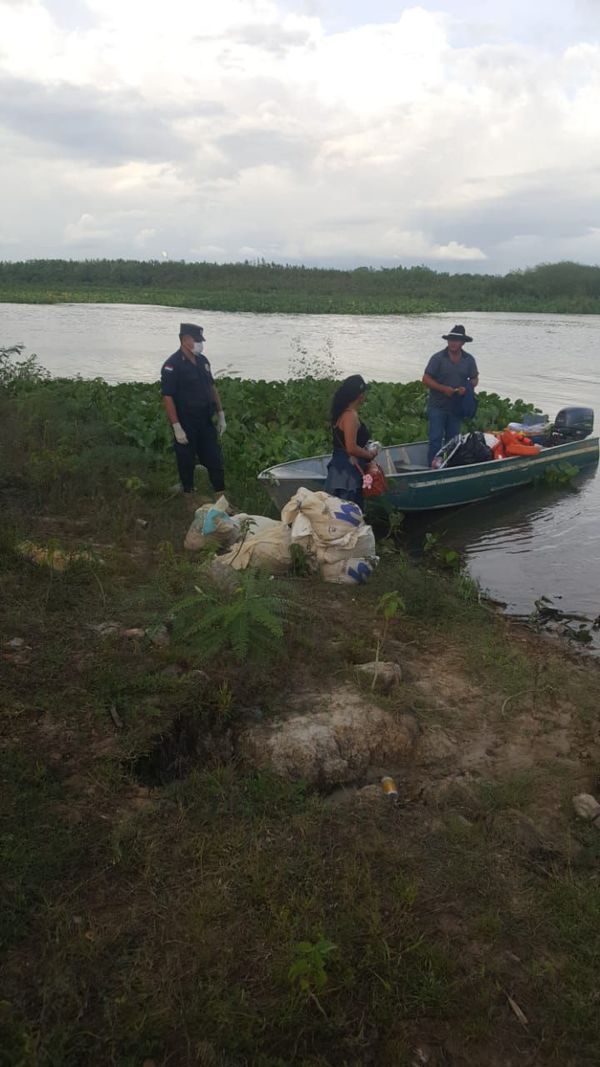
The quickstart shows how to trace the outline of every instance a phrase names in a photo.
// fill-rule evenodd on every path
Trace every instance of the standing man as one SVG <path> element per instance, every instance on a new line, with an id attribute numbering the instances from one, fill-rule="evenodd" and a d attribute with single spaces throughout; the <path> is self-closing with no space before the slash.
<path id="1" fill-rule="evenodd" d="M 429 431 L 429 441 L 428 462 L 430 466 L 434 457 L 444 443 L 460 433 L 461 415 L 457 413 L 457 402 L 455 398 L 463 397 L 468 389 L 477 386 L 479 378 L 477 365 L 473 356 L 463 350 L 463 344 L 472 342 L 473 338 L 467 335 L 463 325 L 456 325 L 443 339 L 447 341 L 447 347 L 433 355 L 426 366 L 422 381 L 429 389 L 428 409 Z"/>
<path id="2" fill-rule="evenodd" d="M 161 371 L 161 389 L 164 405 L 174 436 L 174 447 L 180 480 L 184 493 L 191 493 L 194 488 L 194 470 L 197 456 L 201 464 L 206 467 L 213 490 L 221 493 L 224 489 L 224 467 L 223 456 L 213 418 L 216 410 L 218 434 L 222 435 L 226 428 L 226 422 L 219 394 L 215 386 L 209 362 L 203 355 L 204 337 L 203 327 L 182 322 L 179 335 L 180 347 L 163 365 Z"/>

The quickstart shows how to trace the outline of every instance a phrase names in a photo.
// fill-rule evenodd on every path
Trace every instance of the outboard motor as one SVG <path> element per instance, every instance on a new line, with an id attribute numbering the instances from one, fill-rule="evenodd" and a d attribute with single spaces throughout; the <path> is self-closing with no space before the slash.
<path id="1" fill-rule="evenodd" d="M 562 409 L 558 412 L 554 421 L 553 429 L 554 435 L 558 435 L 562 440 L 580 440 L 590 435 L 593 431 L 594 419 L 593 409 L 584 407 L 569 407 Z"/>

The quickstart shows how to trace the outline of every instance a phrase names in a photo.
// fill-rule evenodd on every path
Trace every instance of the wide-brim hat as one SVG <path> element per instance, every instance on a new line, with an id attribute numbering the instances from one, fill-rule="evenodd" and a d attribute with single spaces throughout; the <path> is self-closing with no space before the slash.
<path id="1" fill-rule="evenodd" d="M 451 331 L 447 334 L 441 336 L 446 340 L 459 340 L 470 344 L 474 339 L 466 333 L 464 325 L 455 325 Z"/>
<path id="2" fill-rule="evenodd" d="M 179 336 L 190 336 L 197 342 L 202 342 L 205 340 L 203 328 L 201 326 L 189 323 L 181 323 L 180 325 Z"/>

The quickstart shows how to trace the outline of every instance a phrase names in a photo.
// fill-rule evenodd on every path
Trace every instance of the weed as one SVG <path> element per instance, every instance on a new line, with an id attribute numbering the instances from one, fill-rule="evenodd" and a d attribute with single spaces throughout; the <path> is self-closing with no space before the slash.
<path id="1" fill-rule="evenodd" d="M 293 988 L 299 989 L 302 993 L 313 994 L 321 992 L 327 983 L 326 967 L 330 959 L 337 951 L 337 946 L 321 936 L 316 942 L 302 941 L 295 945 L 294 952 L 294 959 L 288 970 L 288 979 Z"/>
<path id="2" fill-rule="evenodd" d="M 227 600 L 224 593 L 207 593 L 196 587 L 195 593 L 177 604 L 174 609 L 176 638 L 182 645 L 193 647 L 201 659 L 208 659 L 228 650 L 239 660 L 271 658 L 281 649 L 284 632 L 284 620 L 289 604 L 281 595 L 274 593 L 268 577 L 250 569 L 239 574 L 237 588 Z"/>
<path id="3" fill-rule="evenodd" d="M 440 544 L 440 535 L 434 533 L 426 532 L 423 548 L 423 553 L 430 556 L 437 564 L 448 569 L 457 570 L 461 565 L 461 558 L 459 553 L 455 550 L 446 547 Z"/>
<path id="4" fill-rule="evenodd" d="M 482 782 L 479 787 L 479 791 L 482 803 L 485 809 L 490 812 L 495 812 L 509 808 L 524 809 L 529 805 L 535 794 L 536 776 L 530 772 L 522 772 L 500 781 L 492 781 Z"/>
<path id="5" fill-rule="evenodd" d="M 377 603 L 377 612 L 381 614 L 383 618 L 383 627 L 381 635 L 378 639 L 376 648 L 375 663 L 379 663 L 381 652 L 386 642 L 389 626 L 392 620 L 396 618 L 400 613 L 405 611 L 405 603 L 398 591 L 394 590 L 381 595 Z M 374 672 L 371 687 L 373 690 L 377 680 L 377 667 Z"/>
<path id="6" fill-rule="evenodd" d="M 311 568 L 307 557 L 302 546 L 296 543 L 292 543 L 290 547 L 291 565 L 291 571 L 294 577 L 301 578 L 309 577 L 311 573 Z"/>
<path id="7" fill-rule="evenodd" d="M 579 472 L 577 468 L 568 462 L 564 461 L 555 465 L 549 465 L 545 468 L 540 480 L 544 484 L 551 486 L 563 486 L 570 485 L 575 477 Z"/>

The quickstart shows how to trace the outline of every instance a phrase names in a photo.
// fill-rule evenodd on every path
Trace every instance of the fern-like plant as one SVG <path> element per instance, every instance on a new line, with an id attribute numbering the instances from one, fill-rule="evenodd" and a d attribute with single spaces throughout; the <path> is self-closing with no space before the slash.
<path id="1" fill-rule="evenodd" d="M 280 646 L 284 635 L 284 621 L 289 605 L 287 600 L 274 592 L 268 577 L 252 569 L 239 574 L 239 583 L 231 595 L 203 591 L 196 587 L 195 593 L 175 606 L 174 634 L 178 642 L 193 648 L 202 659 L 208 659 L 220 653 L 230 651 L 238 661 L 273 657 Z"/>

